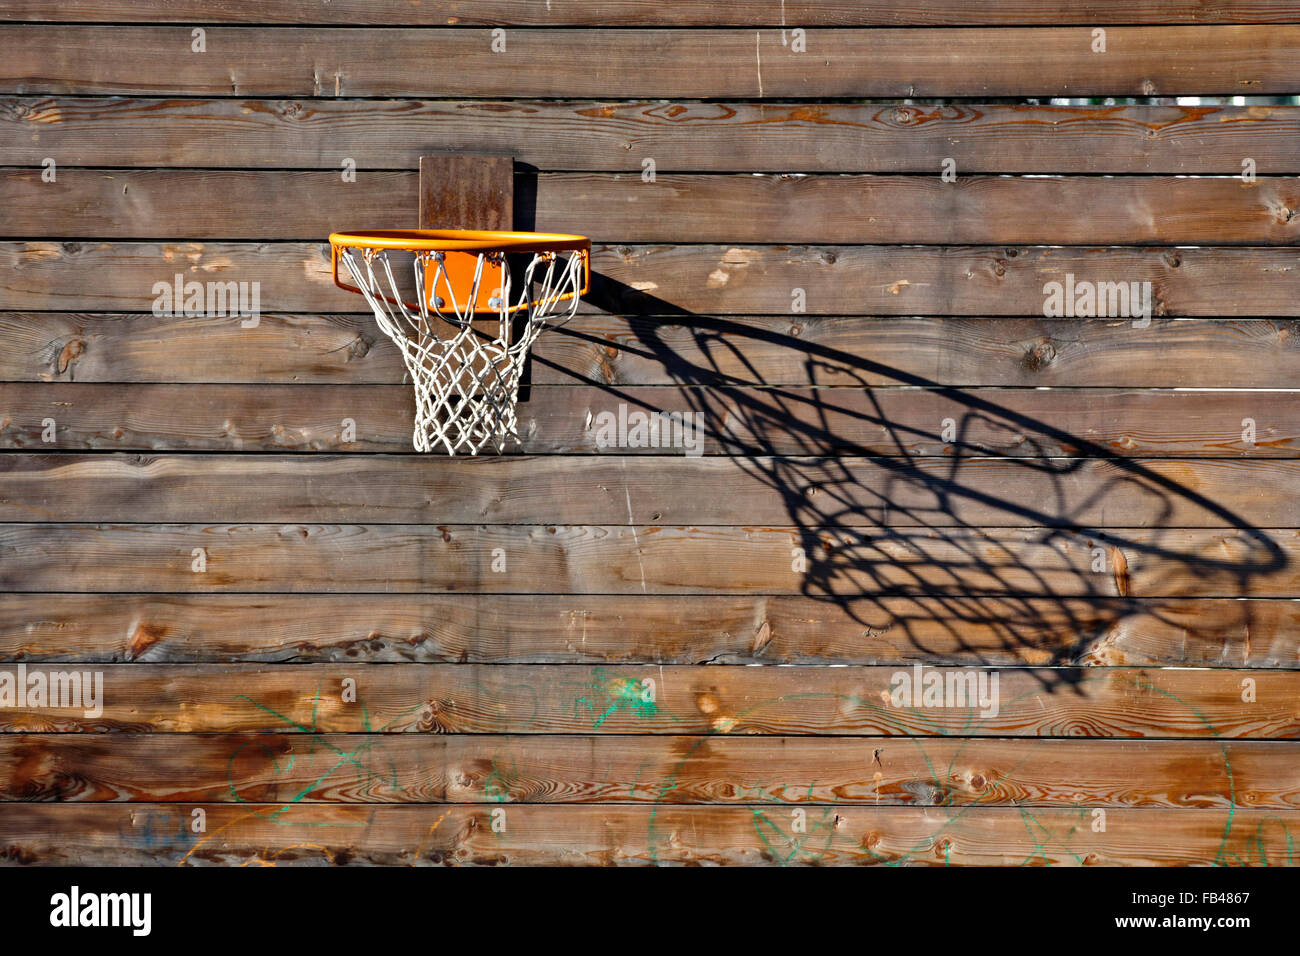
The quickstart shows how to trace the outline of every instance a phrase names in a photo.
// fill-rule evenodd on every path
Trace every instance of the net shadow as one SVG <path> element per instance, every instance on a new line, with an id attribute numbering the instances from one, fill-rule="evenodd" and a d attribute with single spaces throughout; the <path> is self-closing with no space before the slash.
<path id="1" fill-rule="evenodd" d="M 807 561 L 801 594 L 836 607 L 870 634 L 888 636 L 900 658 L 1056 665 L 1042 680 L 1069 683 L 1081 678 L 1076 664 L 1113 662 L 1105 647 L 1127 620 L 1144 617 L 1208 642 L 1225 630 L 1222 620 L 1204 631 L 1180 609 L 1190 594 L 1243 598 L 1257 595 L 1263 579 L 1287 570 L 1288 558 L 1276 541 L 1221 502 L 1106 447 L 966 389 L 956 388 L 826 345 L 722 316 L 698 315 L 594 273 L 588 302 L 610 313 L 636 316 L 627 350 L 663 366 L 690 411 L 702 413 L 706 439 L 779 497 Z M 959 411 L 941 432 L 897 421 L 880 400 L 880 381 L 939 394 Z M 771 386 L 745 355 L 757 343 L 797 355 L 808 387 Z M 1089 524 L 1109 495 L 1144 502 L 1145 526 L 1136 531 Z M 1033 476 L 1034 500 L 1015 500 L 974 479 L 991 460 L 1013 475 Z M 1022 438 L 1014 455 L 992 451 L 971 438 L 992 429 L 1012 430 Z M 875 430 L 886 437 L 881 445 L 845 441 L 844 422 Z M 1250 632 L 1252 602 L 1236 601 L 1232 626 Z M 617 384 L 590 382 L 631 404 L 640 401 Z M 944 445 L 947 457 L 915 453 L 916 446 Z M 852 460 L 871 459 L 870 482 Z M 1107 458 L 1105 476 L 1081 474 Z M 679 348 L 684 329 L 692 348 Z M 583 336 L 572 327 L 552 333 Z M 1216 529 L 1188 535 L 1187 528 Z"/>

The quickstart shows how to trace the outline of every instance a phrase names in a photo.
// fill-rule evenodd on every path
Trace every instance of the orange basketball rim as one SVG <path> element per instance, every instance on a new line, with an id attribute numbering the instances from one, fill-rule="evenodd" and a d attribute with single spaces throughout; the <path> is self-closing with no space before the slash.
<path id="1" fill-rule="evenodd" d="M 503 301 L 503 287 L 508 274 L 504 256 L 515 254 L 530 254 L 540 259 L 538 269 L 544 269 L 560 252 L 581 254 L 582 272 L 580 288 L 555 297 L 556 303 L 587 294 L 590 277 L 590 240 L 585 237 L 565 234 L 478 230 L 386 229 L 337 232 L 330 234 L 333 283 L 341 289 L 361 295 L 363 290 L 339 277 L 340 252 L 353 249 L 368 261 L 381 251 L 410 251 L 424 263 L 424 301 L 418 305 L 402 301 L 407 308 L 464 313 L 468 305 L 470 313 L 515 312 L 541 304 L 522 294 L 516 301 Z M 392 304 L 398 304 L 396 299 L 380 296 Z"/>

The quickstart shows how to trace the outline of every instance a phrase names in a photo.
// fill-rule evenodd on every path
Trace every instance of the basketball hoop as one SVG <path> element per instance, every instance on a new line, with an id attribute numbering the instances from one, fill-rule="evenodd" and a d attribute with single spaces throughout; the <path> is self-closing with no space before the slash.
<path id="1" fill-rule="evenodd" d="M 518 442 L 516 408 L 520 381 L 530 347 L 544 328 L 559 326 L 571 319 L 590 283 L 590 241 L 584 237 L 556 234 L 463 230 L 382 230 L 331 234 L 333 280 L 340 288 L 362 295 L 374 311 L 379 327 L 399 348 L 415 387 L 416 415 L 413 442 L 417 452 L 476 453 L 490 443 L 499 455 L 511 440 Z M 354 285 L 339 278 L 340 261 Z M 480 312 L 489 320 L 473 325 Z M 516 288 L 514 269 L 521 277 Z"/>

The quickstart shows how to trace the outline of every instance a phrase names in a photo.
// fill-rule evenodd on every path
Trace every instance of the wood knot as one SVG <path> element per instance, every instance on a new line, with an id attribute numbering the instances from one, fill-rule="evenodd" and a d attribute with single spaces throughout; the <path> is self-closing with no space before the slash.
<path id="1" fill-rule="evenodd" d="M 164 638 L 168 632 L 168 628 L 162 626 L 150 625 L 142 622 L 137 624 L 128 641 L 128 656 L 132 659 L 138 659 L 150 648 Z"/>
<path id="2" fill-rule="evenodd" d="M 84 340 L 76 338 L 66 343 L 61 350 L 57 360 L 57 372 L 64 375 L 77 359 L 85 352 L 86 346 Z"/>
<path id="3" fill-rule="evenodd" d="M 1036 344 L 1026 351 L 1022 359 L 1022 365 L 1027 371 L 1038 372 L 1048 366 L 1055 358 L 1057 353 L 1053 345 L 1048 340 Z"/>

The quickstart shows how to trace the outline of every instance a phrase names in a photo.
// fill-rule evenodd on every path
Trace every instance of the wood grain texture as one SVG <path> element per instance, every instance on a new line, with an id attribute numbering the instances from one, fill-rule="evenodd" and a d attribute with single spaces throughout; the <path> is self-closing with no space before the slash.
<path id="1" fill-rule="evenodd" d="M 1300 428 L 1295 293 L 1300 267 L 1300 106 L 1200 106 L 1201 96 L 1289 96 L 1299 89 L 1297 0 L 1046 3 L 1039 0 L 700 3 L 339 0 L 165 0 L 149 6 L 114 0 L 0 3 L 0 597 L 0 864 L 764 864 L 1293 865 L 1300 814 Z M 575 231 L 596 239 L 593 286 L 577 318 L 537 343 L 521 406 L 522 455 L 452 460 L 411 454 L 408 376 L 361 300 L 332 287 L 324 236 L 339 228 L 416 225 Z M 1150 282 L 1152 318 L 1043 318 L 1047 282 Z M 258 285 L 258 318 L 163 315 L 154 298 L 176 278 Z M 629 410 L 698 414 L 700 446 L 608 433 Z M 67 688 L 72 671 L 100 690 L 93 700 L 12 700 L 12 686 Z M 1023 99 L 1106 96 L 1190 105 L 1042 106 Z M 429 158 L 460 153 L 504 156 L 482 177 Z M 946 699 L 899 697 L 899 683 L 929 676 Z M 194 25 L 205 26 L 206 53 L 190 52 Z M 1106 27 L 1107 53 L 1092 53 L 1094 26 Z"/>
<path id="2" fill-rule="evenodd" d="M 9 454 L 0 457 L 0 521 L 113 522 L 296 522 L 365 520 L 377 524 L 638 524 L 726 525 L 740 515 L 761 526 L 820 519 L 837 527 L 985 528 L 1063 525 L 1067 527 L 1300 528 L 1300 465 L 1274 460 L 1045 460 L 914 458 L 903 461 L 872 459 L 669 458 L 608 456 L 571 460 L 550 456 L 494 460 L 399 457 L 189 455 Z"/>
<path id="3" fill-rule="evenodd" d="M 1153 316 L 1294 317 L 1295 274 L 1300 268 L 1298 247 L 1243 247 L 842 246 L 628 245 L 593 247 L 591 291 L 583 299 L 583 310 L 630 314 L 742 314 L 790 315 L 796 289 L 804 289 L 808 315 L 1044 315 L 1046 282 L 1065 282 L 1067 274 L 1091 282 L 1151 282 Z M 261 311 L 334 311 L 360 308 L 361 299 L 333 286 L 326 243 L 74 242 L 0 242 L 0 310 L 77 310 L 152 311 L 160 295 L 155 285 L 173 284 L 178 273 L 187 281 L 259 283 Z"/>
<path id="4" fill-rule="evenodd" d="M 88 805 L 21 804 L 0 815 L 0 847 L 8 864 L 121 865 L 482 865 L 923 865 L 944 866 L 1295 865 L 1293 833 L 1300 824 L 1294 811 L 1121 809 L 1108 811 L 1106 832 L 1093 832 L 1088 808 L 1046 809 L 1031 814 L 1011 808 L 826 807 L 809 816 L 806 833 L 794 833 L 789 809 L 760 804 L 740 807 L 509 807 L 505 833 L 491 831 L 491 808 L 462 806 L 205 805 L 208 834 L 192 834 L 190 808 L 166 804 Z"/>
<path id="5" fill-rule="evenodd" d="M 9 591 L 298 593 L 803 594 L 846 605 L 865 595 L 1080 597 L 1300 597 L 1300 532 L 1284 529 L 1110 529 L 1093 533 L 1054 529 L 870 529 L 802 527 L 752 527 L 285 524 L 12 524 L 0 526 L 0 589 Z M 196 549 L 203 550 L 205 571 L 195 571 Z"/>
<path id="6" fill-rule="evenodd" d="M 330 803 L 583 804 L 697 805 L 768 804 L 775 813 L 792 806 L 836 804 L 848 806 L 1190 808 L 1294 811 L 1300 808 L 1300 741 L 1108 740 L 1035 741 L 970 738 L 933 739 L 742 737 L 541 737 L 461 735 L 426 738 L 410 734 L 72 735 L 0 735 L 0 802 Z"/>
<path id="7" fill-rule="evenodd" d="M 414 205 L 418 208 L 418 227 L 422 229 L 467 229 L 513 231 L 514 191 L 513 162 L 509 156 L 495 156 L 479 153 L 459 154 L 433 154 L 420 157 Z M 395 199 L 409 211 L 412 204 L 409 180 L 389 184 L 397 193 Z M 370 218 L 362 219 L 358 213 L 358 222 L 389 222 L 376 210 L 371 209 L 365 214 Z M 274 238 L 292 237 L 292 227 L 284 223 Z M 334 209 L 335 222 L 345 221 L 344 210 Z M 328 200 L 319 192 L 314 195 L 314 203 L 326 204 Z M 304 234 L 311 236 L 319 235 L 318 231 Z"/>
<path id="8" fill-rule="evenodd" d="M 598 242 L 967 243 L 1218 243 L 1289 244 L 1300 238 L 1300 179 L 1266 177 L 1247 184 L 1238 178 L 968 177 L 949 183 L 930 177 L 844 176 L 663 175 L 646 184 L 639 175 L 555 173 L 519 177 L 517 197 L 495 179 L 509 176 L 507 158 L 422 157 L 432 189 L 441 188 L 420 216 L 421 228 L 511 228 L 511 208 L 531 229 L 588 235 Z M 5 206 L 4 237 L 252 239 L 318 239 L 348 223 L 406 225 L 419 204 L 415 174 L 371 170 L 349 183 L 333 172 L 65 169 L 54 184 L 42 181 L 42 170 L 0 170 L 0 202 Z M 446 168 L 453 161 L 479 172 L 483 182 L 458 167 Z M 1059 216 L 1061 209 L 1080 210 L 1078 216 Z"/>
<path id="9" fill-rule="evenodd" d="M 0 0 L 0 20 L 59 22 L 205 22 L 259 24 L 267 23 L 356 25 L 705 26 L 800 26 L 941 25 L 1097 23 L 1280 23 L 1300 21 L 1300 6 L 1292 0 L 1235 0 L 1208 6 L 1198 0 L 969 0 L 917 4 L 891 0 L 737 0 L 722 5 L 708 0 L 676 0 L 671 5 L 649 0 L 553 0 L 544 7 L 531 0 L 431 0 L 416 4 L 400 0 L 263 0 L 255 5 L 224 0 L 157 0 L 146 9 L 131 0 L 70 0 L 57 4 L 42 0 Z"/>
<path id="10" fill-rule="evenodd" d="M 1300 319 L 1183 320 L 1155 317 L 1147 328 L 1134 328 L 1131 321 L 984 317 L 964 318 L 811 315 L 667 318 L 587 314 L 539 337 L 532 349 L 533 384 L 666 385 L 873 386 L 877 385 L 1175 387 L 1210 379 L 1219 387 L 1290 388 L 1300 377 Z M 394 384 L 405 377 L 400 355 L 367 314 L 263 314 L 256 328 L 244 328 L 239 317 L 175 317 L 128 313 L 0 312 L 0 381 L 46 382 Z"/>
<path id="11" fill-rule="evenodd" d="M 95 665 L 102 676 L 102 713 L 83 705 L 0 708 L 0 732 L 20 734 L 62 732 L 219 733 L 346 734 L 706 735 L 706 741 L 729 735 L 878 736 L 886 746 L 912 746 L 906 738 L 989 737 L 1198 738 L 1211 743 L 1228 738 L 1293 738 L 1300 729 L 1300 672 L 1286 670 L 1137 669 L 1112 667 L 936 670 L 942 679 L 997 674 L 996 709 L 974 703 L 974 693 L 948 707 L 897 706 L 889 700 L 898 675 L 913 676 L 915 667 L 795 667 L 492 665 L 462 664 L 346 664 L 258 666 L 144 664 Z M 356 702 L 343 702 L 345 680 L 355 681 Z M 1244 680 L 1253 680 L 1254 700 L 1244 702 Z M 17 664 L 0 669 L 15 674 Z"/>
<path id="12" fill-rule="evenodd" d="M 811 596 L 625 595 L 415 595 L 27 594 L 7 593 L 0 605 L 0 658 L 10 661 L 146 662 L 380 662 L 744 664 L 911 663 L 1111 665 L 1288 668 L 1300 666 L 1300 602 L 1289 600 L 1082 598 L 911 597 L 867 594 L 830 601 Z"/>
<path id="13" fill-rule="evenodd" d="M 532 386 L 517 408 L 520 441 L 506 450 L 531 454 L 623 454 L 668 456 L 877 455 L 908 459 L 916 456 L 1103 457 L 1186 456 L 1242 458 L 1295 458 L 1300 451 L 1300 393 L 1278 391 L 942 389 L 857 389 Z M 21 450 L 320 452 L 410 452 L 415 398 L 410 386 L 193 385 L 46 383 L 0 383 L 0 449 Z M 1246 430 L 1246 418 L 1256 423 L 1253 439 Z"/>
<path id="14" fill-rule="evenodd" d="M 678 102 L 329 100 L 55 97 L 0 97 L 0 130 L 10 165 L 40 167 L 45 157 L 58 157 L 59 166 L 102 166 L 315 168 L 340 172 L 344 158 L 353 158 L 361 169 L 413 170 L 428 150 L 507 152 L 537 169 L 641 172 L 643 158 L 654 158 L 659 173 L 713 171 L 939 173 L 942 158 L 952 157 L 959 173 L 1189 173 L 1240 176 L 1242 157 L 1252 157 L 1262 175 L 1300 174 L 1300 154 L 1293 145 L 1300 132 L 1300 109 L 1294 106 L 1051 106 L 1039 105 Z"/>
<path id="15" fill-rule="evenodd" d="M 1094 52 L 1092 27 L 933 28 L 913 30 L 823 28 L 810 33 L 802 52 L 778 29 L 602 29 L 597 39 L 587 30 L 516 28 L 500 49 L 487 28 L 422 29 L 206 28 L 206 52 L 194 53 L 190 27 L 61 25 L 0 25 L 0 45 L 11 52 L 0 68 L 0 92 L 19 94 L 111 94 L 216 96 L 645 97 L 964 97 L 1247 94 L 1292 94 L 1300 74 L 1291 52 L 1300 44 L 1300 26 L 1287 24 L 1203 26 L 1107 27 L 1105 54 Z M 455 62 L 454 70 L 429 70 L 430 63 Z"/>

